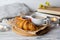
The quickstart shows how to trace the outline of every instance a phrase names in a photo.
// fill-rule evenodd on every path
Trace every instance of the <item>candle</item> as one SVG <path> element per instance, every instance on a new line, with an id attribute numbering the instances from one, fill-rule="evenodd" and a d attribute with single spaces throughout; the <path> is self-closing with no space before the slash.
<path id="1" fill-rule="evenodd" d="M 2 27 L 4 26 L 0 25 L 0 29 L 4 28 Z"/>
<path id="2" fill-rule="evenodd" d="M 54 17 L 50 19 L 52 20 L 50 21 L 56 22 L 57 20 L 58 19 Z"/>

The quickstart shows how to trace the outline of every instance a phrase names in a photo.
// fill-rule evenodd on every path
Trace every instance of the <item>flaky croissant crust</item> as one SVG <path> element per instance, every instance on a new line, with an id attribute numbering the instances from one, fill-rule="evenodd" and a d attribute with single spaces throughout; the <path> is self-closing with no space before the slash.
<path id="1" fill-rule="evenodd" d="M 19 16 L 15 17 L 16 24 L 18 28 L 20 28 L 24 30 L 30 31 L 34 31 L 37 30 L 37 27 L 32 23 L 30 19 L 23 18 Z"/>

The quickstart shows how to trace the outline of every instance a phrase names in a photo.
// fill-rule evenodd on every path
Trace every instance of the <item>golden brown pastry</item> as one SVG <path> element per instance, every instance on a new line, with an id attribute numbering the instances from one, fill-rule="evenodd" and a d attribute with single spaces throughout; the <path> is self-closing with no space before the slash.
<path id="1" fill-rule="evenodd" d="M 28 27 L 29 25 L 28 29 L 32 31 L 35 31 L 37 28 L 34 24 L 30 23 L 29 23 Z"/>
<path id="2" fill-rule="evenodd" d="M 21 21 L 18 25 L 19 28 L 23 28 L 23 25 L 25 21 Z"/>
<path id="3" fill-rule="evenodd" d="M 19 16 L 16 16 L 15 19 L 17 21 L 23 19 Z"/>
<path id="4" fill-rule="evenodd" d="M 31 20 L 23 18 L 18 16 L 19 17 L 15 17 L 17 27 L 28 31 L 28 30 L 30 31 L 34 31 L 38 28 L 31 22 Z"/>
<path id="5" fill-rule="evenodd" d="M 23 23 L 23 28 L 24 30 L 28 30 L 28 21 L 25 21 L 24 25 Z"/>

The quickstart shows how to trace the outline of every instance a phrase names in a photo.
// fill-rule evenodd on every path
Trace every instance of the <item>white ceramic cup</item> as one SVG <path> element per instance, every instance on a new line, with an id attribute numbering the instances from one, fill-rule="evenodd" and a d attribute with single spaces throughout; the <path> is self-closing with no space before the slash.
<path id="1" fill-rule="evenodd" d="M 31 16 L 25 16 L 29 18 L 30 18 L 33 23 L 37 25 L 40 25 L 44 23 L 43 19 L 45 19 L 39 16 L 41 18 L 34 18 L 33 15 Z M 37 16 L 36 14 L 35 16 Z"/>

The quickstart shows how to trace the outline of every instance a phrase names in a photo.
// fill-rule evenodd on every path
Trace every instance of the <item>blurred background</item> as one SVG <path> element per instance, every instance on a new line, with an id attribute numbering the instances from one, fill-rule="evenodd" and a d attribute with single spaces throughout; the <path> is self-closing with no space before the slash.
<path id="1" fill-rule="evenodd" d="M 44 4 L 44 6 L 46 1 L 50 2 L 51 6 L 53 6 L 60 7 L 60 0 L 0 0 L 0 6 L 7 5 L 8 4 L 17 3 L 15 2 L 19 3 L 23 3 L 27 4 L 31 9 L 32 7 L 32 10 L 36 10 L 38 7 L 40 3 Z"/>

